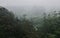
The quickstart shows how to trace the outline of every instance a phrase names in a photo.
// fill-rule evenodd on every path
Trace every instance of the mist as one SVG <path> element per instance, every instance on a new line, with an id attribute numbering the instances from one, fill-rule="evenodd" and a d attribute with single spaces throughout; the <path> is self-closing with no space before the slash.
<path id="1" fill-rule="evenodd" d="M 60 0 L 0 0 L 0 6 L 4 6 L 5 7 L 11 11 L 13 11 L 17 16 L 25 14 L 29 16 L 37 16 L 38 14 L 38 16 L 42 14 L 44 12 L 46 12 L 52 10 L 60 10 Z M 37 12 L 38 9 L 39 12 Z"/>
<path id="2" fill-rule="evenodd" d="M 60 0 L 0 0 L 0 38 L 60 38 Z"/>

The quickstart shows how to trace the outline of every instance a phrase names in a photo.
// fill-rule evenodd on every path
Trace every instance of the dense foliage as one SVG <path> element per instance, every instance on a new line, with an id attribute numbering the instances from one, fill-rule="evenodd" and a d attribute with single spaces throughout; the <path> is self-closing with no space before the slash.
<path id="1" fill-rule="evenodd" d="M 44 13 L 42 16 L 42 18 L 36 17 L 38 18 L 27 19 L 25 14 L 23 17 L 23 18 L 18 19 L 18 17 L 14 17 L 16 16 L 11 12 L 5 8 L 1 7 L 3 8 L 0 8 L 0 38 L 60 38 L 60 14 L 59 10 L 57 14 L 55 10 L 52 14 L 48 14 Z"/>

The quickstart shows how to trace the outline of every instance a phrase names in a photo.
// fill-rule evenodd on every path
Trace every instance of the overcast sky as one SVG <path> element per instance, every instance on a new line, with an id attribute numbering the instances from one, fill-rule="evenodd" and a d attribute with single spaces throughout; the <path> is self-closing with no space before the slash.
<path id="1" fill-rule="evenodd" d="M 58 9 L 60 9 L 60 0 L 0 0 L 0 6 L 7 7 L 8 8 L 9 6 L 13 6 L 14 7 L 15 6 L 16 7 L 16 6 L 42 6 L 42 7 L 46 7 L 46 9 L 48 9 L 49 10 L 52 7 L 52 10 L 54 8 L 55 9 L 57 7 Z M 9 8 L 10 9 L 14 11 L 17 12 L 14 10 L 14 8 L 12 8 L 13 9 Z M 18 13 L 17 14 L 19 14 L 20 13 L 20 9 L 19 12 L 17 11 Z M 8 7 L 7 6 L 8 6 Z"/>
<path id="2" fill-rule="evenodd" d="M 22 6 L 20 5 L 25 6 L 29 6 L 27 5 L 36 6 L 34 5 L 39 6 L 49 6 L 50 7 L 51 6 L 60 7 L 60 0 L 0 0 L 0 6 Z"/>

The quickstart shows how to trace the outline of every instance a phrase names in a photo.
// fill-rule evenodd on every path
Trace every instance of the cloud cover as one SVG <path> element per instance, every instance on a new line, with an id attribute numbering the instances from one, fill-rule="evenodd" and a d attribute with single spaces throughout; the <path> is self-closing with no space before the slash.
<path id="1" fill-rule="evenodd" d="M 30 6 L 28 5 L 32 6 L 36 5 L 37 6 L 47 6 L 45 7 L 49 6 L 53 6 L 57 7 L 60 6 L 60 0 L 0 0 L 0 6 Z"/>

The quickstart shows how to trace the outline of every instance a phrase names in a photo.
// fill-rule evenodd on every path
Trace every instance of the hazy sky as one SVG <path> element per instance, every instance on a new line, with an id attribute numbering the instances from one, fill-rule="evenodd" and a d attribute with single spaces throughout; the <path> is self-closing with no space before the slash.
<path id="1" fill-rule="evenodd" d="M 34 6 L 44 6 L 49 7 L 47 6 L 52 7 L 50 6 L 60 7 L 60 0 L 0 0 L 0 5 L 3 6 L 22 6 L 20 5 L 25 6 L 29 6 L 27 5 Z"/>
<path id="2" fill-rule="evenodd" d="M 13 6 L 14 7 L 15 6 L 16 7 L 16 6 L 42 6 L 42 7 L 46 7 L 46 9 L 48 9 L 49 10 L 52 7 L 52 10 L 54 8 L 55 9 L 57 7 L 57 9 L 60 9 L 60 0 L 0 0 L 0 6 L 7 7 L 8 8 L 9 6 Z M 15 9 L 13 8 L 12 9 L 10 8 L 9 9 L 13 10 L 15 12 L 16 12 Z M 20 12 L 19 8 L 18 11 L 17 11 L 18 13 L 17 14 L 19 14 Z M 7 6 L 8 6 L 8 7 Z"/>

